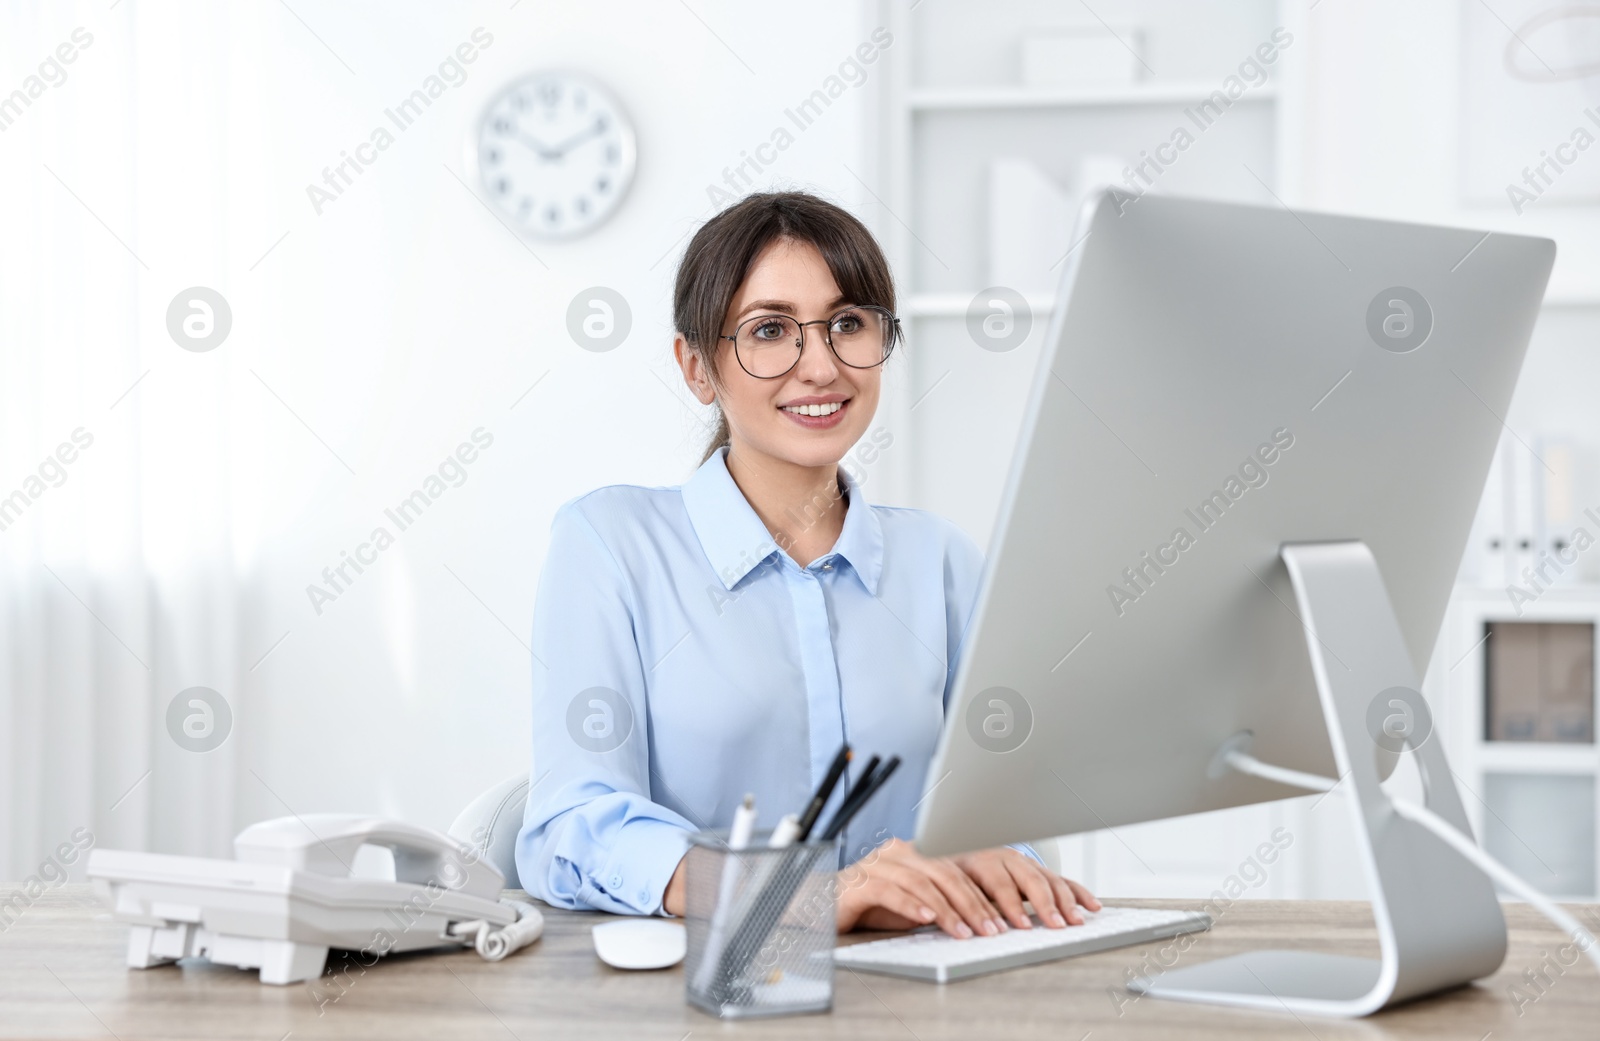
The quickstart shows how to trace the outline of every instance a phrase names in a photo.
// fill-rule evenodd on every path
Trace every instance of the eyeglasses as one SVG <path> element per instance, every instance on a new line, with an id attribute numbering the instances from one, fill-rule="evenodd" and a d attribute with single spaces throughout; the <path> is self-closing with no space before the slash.
<path id="1" fill-rule="evenodd" d="M 803 350 L 804 328 L 810 325 L 824 325 L 824 340 L 840 362 L 851 368 L 866 369 L 881 365 L 889 356 L 900 335 L 900 320 L 885 308 L 870 305 L 846 307 L 829 318 L 802 323 L 789 316 L 773 314 L 756 315 L 741 322 L 733 335 L 719 337 L 733 342 L 738 363 L 751 377 L 773 379 L 787 374 L 799 361 Z"/>

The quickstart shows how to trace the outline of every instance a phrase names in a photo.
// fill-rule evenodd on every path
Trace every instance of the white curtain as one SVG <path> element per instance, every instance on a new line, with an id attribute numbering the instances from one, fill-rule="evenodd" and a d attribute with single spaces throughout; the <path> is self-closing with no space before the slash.
<path id="1" fill-rule="evenodd" d="M 250 572 L 250 545 L 236 524 L 251 446 L 240 430 L 242 380 L 251 379 L 234 339 L 207 353 L 180 349 L 166 329 L 168 305 L 182 290 L 199 285 L 221 291 L 236 313 L 262 294 L 266 277 L 250 274 L 231 219 L 270 170 L 249 121 L 248 84 L 269 49 L 244 5 L 148 7 L 126 0 L 118 6 L 13 4 L 0 37 L 0 92 L 27 96 L 0 113 L 0 461 L 0 859 L 0 879 L 22 879 L 82 826 L 103 846 L 225 853 L 233 830 L 236 741 L 202 752 L 185 749 L 168 733 L 167 706 L 179 692 L 199 685 L 219 692 L 237 723 L 250 710 L 236 605 Z"/>

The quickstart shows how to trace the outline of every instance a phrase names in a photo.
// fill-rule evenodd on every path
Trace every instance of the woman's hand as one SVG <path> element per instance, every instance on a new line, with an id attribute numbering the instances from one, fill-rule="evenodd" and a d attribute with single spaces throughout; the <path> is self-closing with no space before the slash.
<path id="1" fill-rule="evenodd" d="M 1082 922 L 1078 904 L 1098 911 L 1100 904 L 1087 889 L 1049 872 L 1024 854 L 1008 848 L 979 851 L 952 858 L 925 858 L 909 843 L 893 838 L 838 874 L 837 929 L 842 933 L 858 927 L 897 930 L 934 923 L 951 936 L 995 935 L 1011 924 L 1023 929 L 1032 926 L 1022 909 L 1022 899 L 1028 899 L 1043 922 L 1056 927 Z"/>
<path id="2" fill-rule="evenodd" d="M 1087 888 L 1052 872 L 1018 850 L 1006 847 L 973 852 L 950 858 L 969 878 L 973 879 L 991 901 L 1005 916 L 1009 923 L 1019 928 L 1032 928 L 1032 922 L 1021 905 L 1024 899 L 1030 903 L 1035 914 L 1047 926 L 1057 928 L 1084 924 L 1079 905 L 1091 911 L 1100 911 L 1101 904 Z"/>

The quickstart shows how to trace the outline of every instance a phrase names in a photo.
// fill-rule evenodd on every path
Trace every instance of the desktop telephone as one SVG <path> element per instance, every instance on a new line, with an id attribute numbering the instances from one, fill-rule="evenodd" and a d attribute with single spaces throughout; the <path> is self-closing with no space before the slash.
<path id="1" fill-rule="evenodd" d="M 447 836 L 419 826 L 362 815 L 308 814 L 265 821 L 246 828 L 234 839 L 235 860 L 99 849 L 92 852 L 86 869 L 100 896 L 112 906 L 114 919 L 131 924 L 126 958 L 130 967 L 147 968 L 190 956 L 259 971 L 261 983 L 287 984 L 320 976 L 329 948 L 351 949 L 373 956 L 438 947 L 472 945 L 488 960 L 498 960 L 539 937 L 543 918 L 531 903 L 499 899 L 505 881 L 498 870 Z M 394 879 L 352 877 L 351 866 L 361 846 L 386 847 L 393 855 Z"/>

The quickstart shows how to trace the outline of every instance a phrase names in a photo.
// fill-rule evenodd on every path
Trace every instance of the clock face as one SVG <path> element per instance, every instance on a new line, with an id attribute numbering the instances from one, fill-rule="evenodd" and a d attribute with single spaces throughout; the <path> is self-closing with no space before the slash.
<path id="1" fill-rule="evenodd" d="M 573 73 L 553 72 L 531 75 L 511 84 L 489 103 L 480 125 L 476 145 L 476 164 L 485 195 L 510 223 L 534 238 L 559 239 L 582 235 L 602 223 L 620 202 L 632 180 L 636 162 L 636 141 L 632 125 L 613 96 L 591 79 Z"/>

